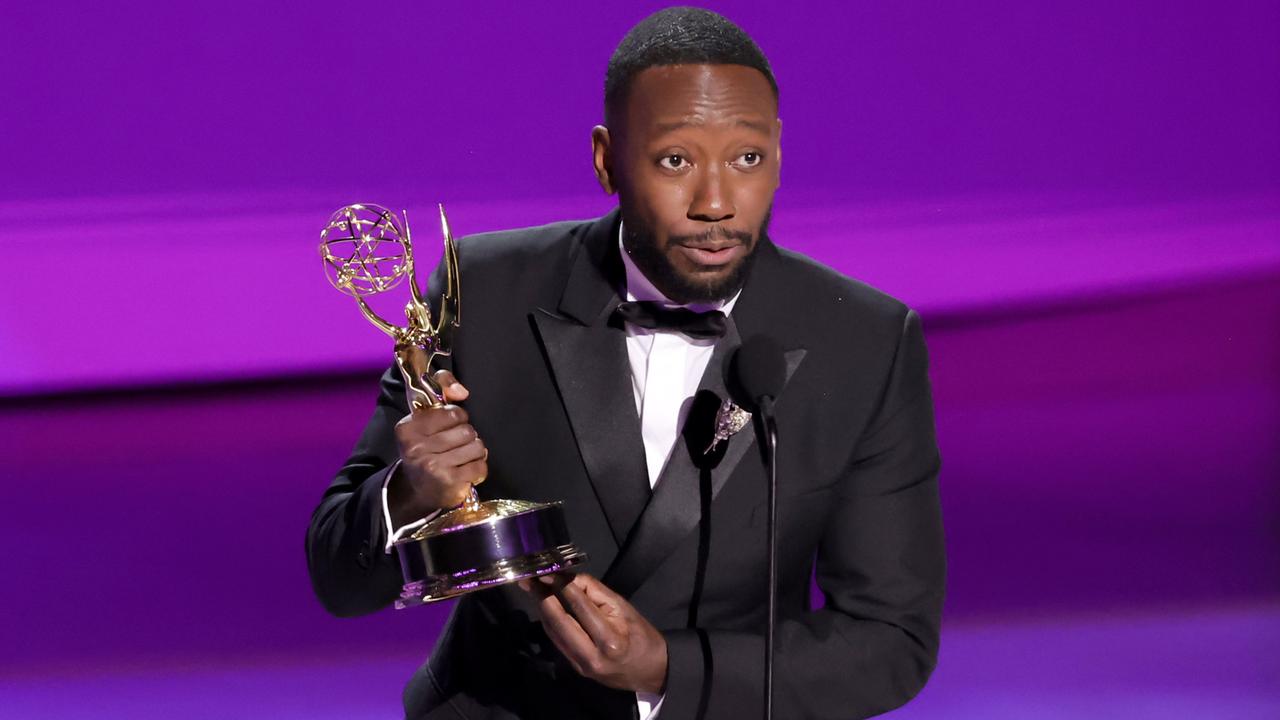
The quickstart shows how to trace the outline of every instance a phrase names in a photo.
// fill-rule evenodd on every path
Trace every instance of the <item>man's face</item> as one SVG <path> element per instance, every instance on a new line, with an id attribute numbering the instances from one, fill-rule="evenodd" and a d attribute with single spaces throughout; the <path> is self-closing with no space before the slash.
<path id="1" fill-rule="evenodd" d="M 615 112 L 614 127 L 593 130 L 597 174 L 607 191 L 618 191 L 624 227 L 624 246 L 635 263 L 666 297 L 681 303 L 726 300 L 741 287 L 760 238 L 766 229 L 773 197 L 778 186 L 780 125 L 775 98 L 767 79 L 756 69 L 734 65 L 680 65 L 649 68 L 635 77 L 624 107 Z"/>

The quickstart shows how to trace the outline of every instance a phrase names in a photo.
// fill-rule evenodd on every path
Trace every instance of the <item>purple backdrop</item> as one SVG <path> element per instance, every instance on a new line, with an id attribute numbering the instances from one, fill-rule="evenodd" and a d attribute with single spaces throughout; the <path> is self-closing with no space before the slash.
<path id="1" fill-rule="evenodd" d="M 491 199 L 589 193 L 595 188 L 585 163 L 589 127 L 600 120 L 604 62 L 626 28 L 662 3 L 345 3 L 329 1 L 305 3 L 223 3 L 206 7 L 166 3 L 6 3 L 0 11 L 3 111 L 1 197 L 27 198 L 294 188 L 334 190 L 341 197 L 387 192 L 389 198 Z M 713 3 L 752 33 L 769 55 L 781 85 L 788 188 L 841 188 L 848 197 L 902 197 L 1034 188 L 1174 193 L 1274 187 L 1280 179 L 1280 50 L 1280 6 L 1273 2 L 952 2 L 845 3 L 796 1 L 780 6 L 772 2 Z"/>
<path id="2" fill-rule="evenodd" d="M 587 131 L 598 120 L 605 59 L 626 28 L 660 3 L 348 4 L 327 1 L 301 4 L 7 3 L 0 7 L 0 241 L 8 271 L 0 285 L 0 469 L 8 499 L 0 615 L 0 707 L 11 717 L 384 717 L 396 713 L 397 691 L 439 630 L 443 607 L 342 621 L 325 616 L 310 595 L 300 544 L 308 513 L 370 411 L 376 375 L 389 358 L 385 339 L 323 281 L 313 245 L 335 206 L 362 199 L 409 209 L 430 239 L 432 202 L 445 200 L 462 234 L 606 211 L 588 167 Z M 951 574 L 942 660 L 932 684 L 901 718 L 1280 717 L 1280 241 L 1280 2 L 1125 3 L 712 3 L 753 33 L 773 62 L 780 83 L 786 163 L 773 232 L 779 241 L 900 296 L 923 312 L 933 360 Z"/>

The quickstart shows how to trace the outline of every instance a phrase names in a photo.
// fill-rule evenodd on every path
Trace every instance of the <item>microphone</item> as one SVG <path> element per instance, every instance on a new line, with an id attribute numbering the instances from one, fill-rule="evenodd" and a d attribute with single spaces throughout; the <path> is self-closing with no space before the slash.
<path id="1" fill-rule="evenodd" d="M 772 338 L 758 334 L 746 340 L 734 355 L 731 367 L 732 375 L 745 398 L 750 409 L 758 412 L 765 432 L 763 447 L 767 473 L 767 504 L 768 514 L 767 531 L 768 561 L 767 615 L 765 653 L 764 719 L 772 719 L 773 661 L 774 657 L 777 591 L 777 557 L 776 452 L 778 436 L 773 406 L 785 380 L 785 362 L 781 348 Z"/>
<path id="2" fill-rule="evenodd" d="M 756 335 L 746 340 L 737 350 L 732 361 L 732 374 L 750 409 L 772 416 L 772 405 L 785 380 L 785 363 L 781 347 L 770 336 Z"/>

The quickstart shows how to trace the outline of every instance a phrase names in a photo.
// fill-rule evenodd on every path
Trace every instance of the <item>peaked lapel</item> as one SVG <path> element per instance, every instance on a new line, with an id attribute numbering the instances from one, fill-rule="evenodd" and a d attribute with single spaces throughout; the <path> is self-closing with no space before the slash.
<path id="1" fill-rule="evenodd" d="M 623 328 L 609 325 L 609 316 L 618 303 L 617 287 L 621 287 L 623 272 L 616 241 L 618 214 L 616 210 L 588 227 L 575 257 L 558 307 L 554 311 L 539 307 L 530 317 L 542 344 L 589 479 L 616 543 L 621 546 L 650 496 L 639 418 L 635 406 Z"/>
<path id="2" fill-rule="evenodd" d="M 622 549 L 603 579 L 610 588 L 626 597 L 635 592 L 710 511 L 702 506 L 714 500 L 755 440 L 754 433 L 745 427 L 710 455 L 703 455 L 711 436 L 715 408 L 729 395 L 725 383 L 726 364 L 741 344 L 740 323 L 752 329 L 768 326 L 768 313 L 776 263 L 776 249 L 766 241 L 751 277 L 729 319 L 726 335 L 718 342 L 702 378 L 682 434 L 655 486 L 649 501 Z M 805 348 L 794 348 L 785 352 L 787 382 L 805 356 Z M 700 404 L 711 409 L 711 416 L 698 411 Z"/>

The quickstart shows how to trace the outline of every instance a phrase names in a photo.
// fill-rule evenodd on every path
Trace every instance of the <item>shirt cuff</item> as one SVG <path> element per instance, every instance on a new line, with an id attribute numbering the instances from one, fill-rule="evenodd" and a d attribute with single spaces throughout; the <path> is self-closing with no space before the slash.
<path id="1" fill-rule="evenodd" d="M 641 692 L 636 692 L 636 698 L 639 720 L 657 720 L 660 712 L 664 695 Z"/>
<path id="2" fill-rule="evenodd" d="M 403 537 L 411 534 L 436 517 L 442 511 L 438 509 L 423 518 L 404 525 L 397 529 L 393 527 L 388 502 L 388 488 L 391 480 L 400 467 L 401 460 L 396 460 L 384 477 L 381 495 L 382 511 L 387 540 L 384 550 L 387 555 L 391 552 L 393 545 Z"/>

